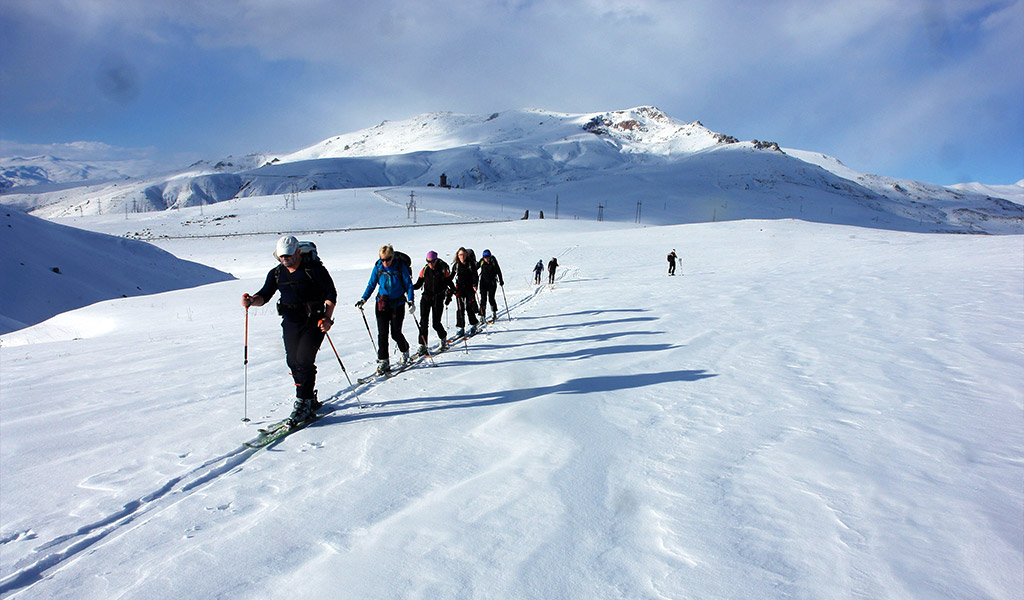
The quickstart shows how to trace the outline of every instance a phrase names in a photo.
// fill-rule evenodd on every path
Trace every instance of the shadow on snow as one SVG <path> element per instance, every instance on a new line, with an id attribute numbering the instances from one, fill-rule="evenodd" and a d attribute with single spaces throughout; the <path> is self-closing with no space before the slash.
<path id="1" fill-rule="evenodd" d="M 567 394 L 584 394 L 610 392 L 678 382 L 693 382 L 717 376 L 704 370 L 677 370 L 657 373 L 579 377 L 554 385 L 495 391 L 476 394 L 418 397 L 393 400 L 374 405 L 385 410 L 375 410 L 371 413 L 326 416 L 319 421 L 318 426 L 367 419 L 383 418 L 442 410 L 474 408 L 521 402 L 550 395 Z M 422 404 L 423 406 L 406 408 L 401 405 Z"/>

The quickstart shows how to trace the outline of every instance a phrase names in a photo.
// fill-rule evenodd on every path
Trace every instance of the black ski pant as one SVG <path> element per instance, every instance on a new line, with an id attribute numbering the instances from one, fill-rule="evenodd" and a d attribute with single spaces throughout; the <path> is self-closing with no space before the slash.
<path id="1" fill-rule="evenodd" d="M 383 310 L 378 303 L 375 309 L 378 331 L 378 360 L 388 359 L 389 354 L 388 341 L 389 335 L 395 342 L 400 352 L 408 352 L 410 346 L 402 332 L 405 310 L 405 302 L 400 301 L 386 301 Z"/>
<path id="2" fill-rule="evenodd" d="M 477 317 L 478 309 L 476 305 L 475 295 L 470 291 L 467 296 L 456 296 L 457 306 L 456 324 L 459 329 L 464 329 L 466 324 L 466 315 L 468 314 L 469 323 L 474 326 L 478 324 L 478 319 Z"/>
<path id="3" fill-rule="evenodd" d="M 433 296 L 422 296 L 420 303 L 420 320 L 419 343 L 423 345 L 427 345 L 428 335 L 428 328 L 431 324 L 434 330 L 442 341 L 447 340 L 447 333 L 442 324 L 441 318 L 444 310 L 444 294 L 437 294 Z"/>
<path id="4" fill-rule="evenodd" d="M 319 325 L 311 320 L 299 322 L 283 320 L 282 324 L 284 344 L 286 353 L 286 360 L 296 387 L 296 397 L 302 399 L 312 399 L 314 395 L 317 370 L 315 364 L 316 356 L 326 334 L 319 329 Z"/>
<path id="5" fill-rule="evenodd" d="M 549 270 L 549 284 L 553 284 L 555 281 L 555 270 Z"/>
<path id="6" fill-rule="evenodd" d="M 676 270 L 676 262 L 674 261 L 670 261 L 669 263 L 669 267 L 668 272 L 670 275 L 674 274 Z"/>
<path id="7" fill-rule="evenodd" d="M 486 321 L 486 310 L 488 303 L 491 308 L 492 316 L 496 316 L 498 309 L 496 299 L 497 287 L 488 287 L 480 286 L 480 293 L 481 297 L 480 304 L 480 314 Z"/>

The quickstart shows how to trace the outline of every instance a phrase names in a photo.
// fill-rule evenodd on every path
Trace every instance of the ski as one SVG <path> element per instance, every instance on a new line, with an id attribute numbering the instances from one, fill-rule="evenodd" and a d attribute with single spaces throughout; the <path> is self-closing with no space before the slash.
<path id="1" fill-rule="evenodd" d="M 321 409 L 321 412 L 316 413 L 309 418 L 293 426 L 289 426 L 287 420 L 279 422 L 265 428 L 259 430 L 259 435 L 255 438 L 244 443 L 244 446 L 255 449 L 263 448 L 297 431 L 306 427 L 325 415 L 334 411 L 334 408 L 329 408 L 326 406 Z"/>
<path id="2" fill-rule="evenodd" d="M 259 434 L 264 435 L 270 434 L 275 432 L 280 429 L 287 426 L 287 419 L 286 419 L 263 428 L 258 429 Z"/>
<path id="3" fill-rule="evenodd" d="M 486 323 L 481 323 L 476 326 L 476 331 L 471 334 L 468 330 L 462 335 L 456 335 L 446 341 L 450 349 L 453 345 L 461 342 L 465 339 L 469 339 L 481 333 L 485 328 Z"/>
<path id="4" fill-rule="evenodd" d="M 356 383 L 357 387 L 377 380 L 388 379 L 398 375 L 411 368 L 422 360 L 423 356 L 411 357 L 408 362 L 398 365 L 385 373 L 374 373 L 364 377 L 358 378 Z"/>

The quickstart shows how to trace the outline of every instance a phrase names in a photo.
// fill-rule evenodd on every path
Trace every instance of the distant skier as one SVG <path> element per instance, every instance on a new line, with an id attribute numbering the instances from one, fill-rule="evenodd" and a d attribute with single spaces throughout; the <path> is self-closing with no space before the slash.
<path id="1" fill-rule="evenodd" d="M 556 258 L 553 257 L 547 264 L 548 276 L 549 274 L 548 283 L 552 285 L 555 281 L 555 275 L 557 267 L 559 266 Z"/>
<path id="2" fill-rule="evenodd" d="M 321 405 L 317 400 L 315 386 L 316 373 L 315 358 L 326 333 L 334 322 L 332 317 L 337 301 L 337 292 L 332 278 L 315 253 L 315 246 L 308 244 L 306 252 L 300 252 L 298 240 L 293 236 L 284 236 L 277 241 L 274 256 L 281 263 L 268 273 L 263 287 L 254 295 L 242 294 L 242 305 L 246 308 L 265 305 L 279 289 L 282 294 L 276 308 L 282 319 L 283 337 L 287 361 L 296 389 L 296 399 L 288 422 L 291 427 L 309 419 Z"/>
<path id="3" fill-rule="evenodd" d="M 428 326 L 432 324 L 434 329 L 441 341 L 441 351 L 447 347 L 447 333 L 441 321 L 447 291 L 454 289 L 451 282 L 451 274 L 448 264 L 439 258 L 435 251 L 429 251 L 426 256 L 426 265 L 421 270 L 413 288 L 417 290 L 422 289 L 420 304 L 420 322 L 418 355 L 423 355 L 427 353 L 428 337 Z M 432 312 L 433 317 L 432 322 L 428 321 Z"/>
<path id="4" fill-rule="evenodd" d="M 465 328 L 467 315 L 471 326 L 469 335 L 475 335 L 478 323 L 476 300 L 476 294 L 479 280 L 474 263 L 470 260 L 471 252 L 464 247 L 457 250 L 456 259 L 452 268 L 452 278 L 454 289 L 454 295 L 457 300 L 456 324 L 458 328 L 457 336 L 461 337 L 466 334 Z M 450 303 L 453 292 L 449 290 L 445 305 Z"/>
<path id="5" fill-rule="evenodd" d="M 360 309 L 379 284 L 380 288 L 375 304 L 375 312 L 378 328 L 378 374 L 390 372 L 388 340 L 389 336 L 393 339 L 402 355 L 402 363 L 408 362 L 410 345 L 402 332 L 404 317 L 404 310 L 407 305 L 410 314 L 414 314 L 414 294 L 409 265 L 411 261 L 406 254 L 396 253 L 393 247 L 389 244 L 379 248 L 379 259 L 373 268 L 366 288 L 361 298 L 354 305 Z"/>
<path id="6" fill-rule="evenodd" d="M 676 267 L 676 263 L 677 257 L 675 249 L 674 249 L 668 254 L 667 258 L 669 265 L 668 269 L 668 273 L 670 276 L 675 275 Z"/>
<path id="7" fill-rule="evenodd" d="M 541 278 L 544 267 L 543 260 L 539 259 L 534 268 L 534 281 L 536 285 L 541 284 Z"/>
<path id="8" fill-rule="evenodd" d="M 486 248 L 482 254 L 482 260 L 478 263 L 479 271 L 480 315 L 486 322 L 486 310 L 489 303 L 492 314 L 492 323 L 497 317 L 497 311 L 496 292 L 498 287 L 504 285 L 502 273 L 496 257 Z"/>

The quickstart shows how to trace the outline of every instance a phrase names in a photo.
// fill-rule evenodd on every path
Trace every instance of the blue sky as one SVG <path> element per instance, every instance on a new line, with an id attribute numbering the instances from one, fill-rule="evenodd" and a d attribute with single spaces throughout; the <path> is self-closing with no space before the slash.
<path id="1" fill-rule="evenodd" d="M 760 139 L 835 156 L 857 171 L 945 184 L 972 181 L 1003 185 L 1024 179 L 1024 0 L 794 0 L 790 1 L 670 0 L 229 0 L 0 0 L 0 156 L 51 153 L 77 158 L 147 158 L 182 165 L 197 159 L 255 152 L 291 152 L 331 136 L 432 111 L 484 114 L 523 107 L 581 114 L 653 104 L 680 121 L 698 120 L 713 130 L 743 139 Z"/>

